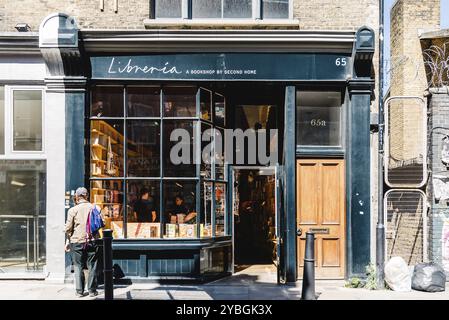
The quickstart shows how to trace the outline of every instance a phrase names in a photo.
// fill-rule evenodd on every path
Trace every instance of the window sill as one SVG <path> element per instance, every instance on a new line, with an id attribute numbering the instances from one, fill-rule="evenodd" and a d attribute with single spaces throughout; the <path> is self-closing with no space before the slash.
<path id="1" fill-rule="evenodd" d="M 283 27 L 299 29 L 299 20 L 295 19 L 267 19 L 263 20 L 245 19 L 144 19 L 144 27 L 148 29 L 161 28 L 171 28 L 169 27 L 184 28 L 218 28 L 236 27 L 241 28 L 278 28 Z"/>

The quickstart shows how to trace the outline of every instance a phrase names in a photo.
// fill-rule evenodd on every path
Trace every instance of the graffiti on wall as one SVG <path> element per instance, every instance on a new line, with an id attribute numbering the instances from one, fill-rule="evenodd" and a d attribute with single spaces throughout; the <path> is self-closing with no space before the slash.
<path id="1" fill-rule="evenodd" d="M 443 217 L 444 223 L 443 222 L 442 236 L 441 240 L 442 242 L 442 264 L 445 271 L 449 273 L 449 217 L 445 217 L 444 219 Z"/>
<path id="2" fill-rule="evenodd" d="M 423 51 L 424 59 L 424 64 L 426 68 L 428 83 L 428 87 L 443 87 L 449 85 L 449 41 L 441 45 L 433 45 L 429 48 Z"/>

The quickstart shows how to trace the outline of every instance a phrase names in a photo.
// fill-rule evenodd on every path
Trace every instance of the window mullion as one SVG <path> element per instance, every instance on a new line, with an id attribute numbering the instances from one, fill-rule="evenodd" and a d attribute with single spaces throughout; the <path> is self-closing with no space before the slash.
<path id="1" fill-rule="evenodd" d="M 191 0 L 182 0 L 182 19 L 191 19 L 190 15 L 191 9 L 190 11 L 191 5 Z"/>
<path id="2" fill-rule="evenodd" d="M 253 14 L 253 19 L 257 20 L 261 20 L 262 18 L 262 9 L 261 11 L 262 5 L 262 0 L 252 0 Z"/>

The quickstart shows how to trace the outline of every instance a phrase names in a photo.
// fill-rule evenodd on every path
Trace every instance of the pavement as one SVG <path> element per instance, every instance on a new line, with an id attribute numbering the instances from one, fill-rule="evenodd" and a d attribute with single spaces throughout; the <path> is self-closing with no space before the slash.
<path id="1" fill-rule="evenodd" d="M 156 283 L 136 283 L 128 285 L 115 285 L 114 290 L 114 299 L 121 300 L 260 300 L 300 300 L 302 282 L 291 285 L 277 285 L 276 280 L 276 273 L 271 266 L 251 266 L 229 277 L 205 284 L 180 284 L 172 285 Z M 59 284 L 49 283 L 43 280 L 0 280 L 0 300 L 86 300 L 104 299 L 104 293 L 102 287 L 98 288 L 100 295 L 94 298 L 87 297 L 81 298 L 75 298 L 74 283 Z M 316 281 L 316 293 L 319 300 L 449 300 L 449 289 L 441 293 L 428 293 L 415 291 L 405 292 L 397 292 L 386 290 L 371 290 L 345 288 L 343 280 L 329 281 Z"/>

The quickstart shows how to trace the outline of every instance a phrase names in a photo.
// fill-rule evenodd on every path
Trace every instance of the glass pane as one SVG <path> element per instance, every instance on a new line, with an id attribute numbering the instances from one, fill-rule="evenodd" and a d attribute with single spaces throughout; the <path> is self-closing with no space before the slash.
<path id="1" fill-rule="evenodd" d="M 221 18 L 222 16 L 222 0 L 192 0 L 192 17 L 195 18 Z"/>
<path id="2" fill-rule="evenodd" d="M 289 16 L 289 0 L 263 0 L 263 17 L 264 19 L 271 18 L 275 19 L 284 18 L 288 18 Z"/>
<path id="3" fill-rule="evenodd" d="M 8 273 L 42 270 L 43 266 L 46 262 L 45 242 L 46 238 L 45 226 L 46 208 L 46 162 L 39 160 L 0 160 L 0 271 Z"/>
<path id="4" fill-rule="evenodd" d="M 14 151 L 42 151 L 42 90 L 14 90 L 13 93 L 13 115 L 13 147 Z"/>
<path id="5" fill-rule="evenodd" d="M 226 126 L 225 125 L 225 100 L 224 96 L 215 93 L 214 96 L 214 109 L 215 107 L 214 114 L 214 119 L 215 125 L 222 127 Z"/>
<path id="6" fill-rule="evenodd" d="M 128 164 L 127 171 L 128 176 L 141 177 L 160 177 L 160 121 L 148 120 L 127 120 L 127 166 Z"/>
<path id="7" fill-rule="evenodd" d="M 163 194 L 164 200 L 164 238 L 197 238 L 197 221 L 196 198 L 196 182 L 190 181 L 165 181 L 164 184 Z"/>
<path id="8" fill-rule="evenodd" d="M 215 186 L 215 222 L 216 236 L 224 236 L 225 234 L 225 226 L 226 204 L 226 185 L 221 183 L 216 183 Z"/>
<path id="9" fill-rule="evenodd" d="M 155 1 L 156 5 L 155 12 L 156 14 L 156 18 L 181 18 L 182 16 L 182 0 L 157 0 Z"/>
<path id="10" fill-rule="evenodd" d="M 297 108 L 297 143 L 306 146 L 341 146 L 341 132 L 340 128 L 341 122 L 341 106 L 342 104 L 340 92 L 299 92 L 297 99 L 299 104 Z"/>
<path id="11" fill-rule="evenodd" d="M 105 218 L 105 229 L 113 229 L 113 237 L 116 239 L 124 239 L 124 233 L 123 224 L 124 218 L 123 201 L 124 197 L 123 182 L 122 180 L 91 180 L 90 201 L 100 207 L 102 213 Z"/>
<path id="12" fill-rule="evenodd" d="M 225 145 L 224 141 L 225 137 L 224 129 L 217 129 L 216 127 L 215 132 L 215 140 L 214 138 L 215 148 L 214 152 L 215 154 L 215 179 L 220 180 L 224 180 L 225 178 L 225 165 L 224 167 L 225 159 Z"/>
<path id="13" fill-rule="evenodd" d="M 202 139 L 201 146 L 201 151 L 202 155 L 201 160 L 201 177 L 211 179 L 212 177 L 212 171 L 211 173 L 212 168 L 213 146 L 213 133 L 212 126 L 201 122 L 201 135 Z"/>
<path id="14" fill-rule="evenodd" d="M 127 214 L 127 238 L 160 238 L 161 226 L 160 221 L 159 199 L 160 201 L 160 181 L 147 181 L 129 180 L 127 183 L 127 203 L 128 207 Z"/>
<path id="15" fill-rule="evenodd" d="M 124 146 L 123 125 L 123 121 L 119 120 L 109 120 L 105 121 L 101 120 L 93 120 L 91 123 L 91 137 L 90 146 L 91 152 L 90 166 L 90 175 L 93 177 L 116 177 L 123 176 L 123 167 L 124 159 L 123 150 Z"/>
<path id="16" fill-rule="evenodd" d="M 200 186 L 201 196 L 200 194 L 201 211 L 200 232 L 201 238 L 205 238 L 212 237 L 212 188 L 213 186 L 211 182 L 202 181 Z"/>
<path id="17" fill-rule="evenodd" d="M 194 154 L 193 145 L 193 134 L 196 133 L 196 125 L 191 121 L 165 120 L 163 126 L 164 138 L 164 151 L 163 158 L 165 159 L 164 168 L 164 176 L 169 177 L 191 177 L 196 176 L 196 166 L 193 161 Z M 172 133 L 174 140 L 176 137 L 177 141 L 170 141 Z"/>
<path id="18" fill-rule="evenodd" d="M 212 121 L 212 94 L 213 93 L 208 90 L 201 88 L 200 89 L 200 116 L 202 119 Z"/>
<path id="19" fill-rule="evenodd" d="M 163 89 L 164 113 L 164 117 L 196 117 L 196 96 L 198 91 L 196 87 L 167 87 Z"/>
<path id="20" fill-rule="evenodd" d="M 5 108 L 4 101 L 5 103 L 4 96 L 4 87 L 0 85 L 0 154 L 4 154 L 5 152 Z"/>
<path id="21" fill-rule="evenodd" d="M 226 18 L 251 18 L 252 16 L 252 0 L 223 0 L 223 17 Z"/>
<path id="22" fill-rule="evenodd" d="M 160 87 L 128 87 L 127 91 L 128 107 L 128 117 L 160 117 Z"/>
<path id="23" fill-rule="evenodd" d="M 92 88 L 92 94 L 91 117 L 123 117 L 123 88 L 118 86 L 116 87 L 112 87 L 98 86 Z"/>

